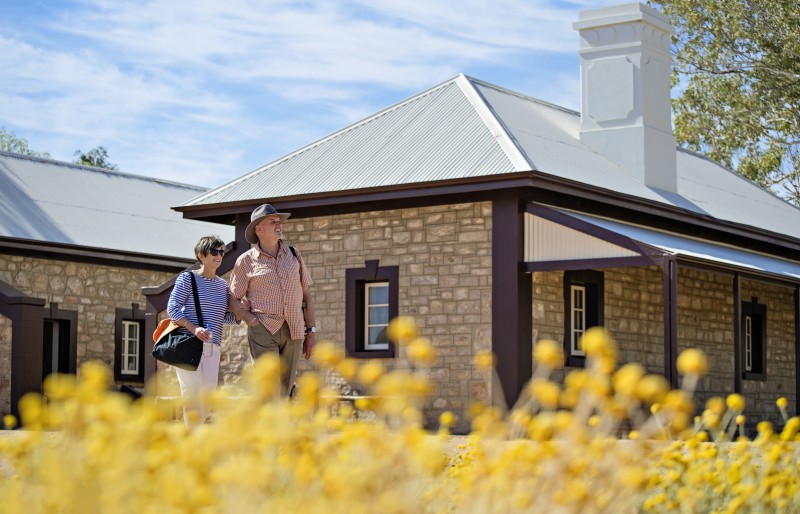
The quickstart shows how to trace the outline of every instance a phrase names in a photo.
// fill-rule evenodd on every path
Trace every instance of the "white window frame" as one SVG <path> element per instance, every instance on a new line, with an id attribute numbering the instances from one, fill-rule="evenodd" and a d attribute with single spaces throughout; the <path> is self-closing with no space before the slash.
<path id="1" fill-rule="evenodd" d="M 371 343 L 369 338 L 370 328 L 383 327 L 388 327 L 388 323 L 378 324 L 369 324 L 369 318 L 370 308 L 379 307 L 386 307 L 387 311 L 389 308 L 389 303 L 374 304 L 370 304 L 370 289 L 380 287 L 384 287 L 388 290 L 390 284 L 388 280 L 383 282 L 369 282 L 364 284 L 364 350 L 385 350 L 389 348 L 389 343 Z"/>
<path id="2" fill-rule="evenodd" d="M 743 334 L 745 355 L 745 371 L 749 372 L 753 371 L 753 341 L 752 316 L 746 315 L 744 319 L 745 321 L 745 329 Z"/>
<path id="3" fill-rule="evenodd" d="M 122 320 L 122 327 L 121 352 L 120 375 L 139 375 L 140 342 L 141 322 L 136 321 Z M 135 340 L 128 337 L 128 327 L 136 326 L 136 335 Z M 136 348 L 136 353 L 128 353 L 129 344 L 132 340 L 134 343 L 133 347 Z M 129 357 L 134 357 L 135 367 L 129 369 L 128 364 Z"/>
<path id="4" fill-rule="evenodd" d="M 570 315 L 572 320 L 570 337 L 571 341 L 570 347 L 571 351 L 571 355 L 584 357 L 585 353 L 580 345 L 580 339 L 586 331 L 586 303 L 587 293 L 585 285 L 573 284 L 570 287 L 570 292 L 571 300 L 570 304 L 571 310 Z"/>

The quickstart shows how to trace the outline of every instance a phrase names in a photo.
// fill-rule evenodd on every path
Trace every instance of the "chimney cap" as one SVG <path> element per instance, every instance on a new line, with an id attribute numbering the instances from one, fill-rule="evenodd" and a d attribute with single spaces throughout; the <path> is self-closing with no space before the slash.
<path id="1" fill-rule="evenodd" d="M 573 29 L 578 30 L 591 29 L 606 26 L 641 21 L 647 23 L 671 34 L 674 32 L 668 16 L 653 8 L 638 2 L 581 11 L 579 15 L 579 21 L 573 23 Z"/>

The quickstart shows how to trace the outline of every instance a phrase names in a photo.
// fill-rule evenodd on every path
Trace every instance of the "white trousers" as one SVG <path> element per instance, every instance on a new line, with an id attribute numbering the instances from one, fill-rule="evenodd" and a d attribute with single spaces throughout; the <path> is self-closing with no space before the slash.
<path id="1" fill-rule="evenodd" d="M 184 421 L 187 427 L 192 427 L 204 423 L 211 413 L 208 398 L 217 386 L 220 360 L 220 345 L 209 343 L 204 343 L 204 351 L 197 369 L 193 371 L 176 368 L 183 404 Z"/>

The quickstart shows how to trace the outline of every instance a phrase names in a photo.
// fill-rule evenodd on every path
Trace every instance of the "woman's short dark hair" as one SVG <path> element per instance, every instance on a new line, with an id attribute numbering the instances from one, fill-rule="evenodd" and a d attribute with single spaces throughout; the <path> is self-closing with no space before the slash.
<path id="1" fill-rule="evenodd" d="M 210 235 L 208 236 L 204 236 L 199 239 L 195 247 L 195 255 L 209 255 L 210 250 L 222 246 L 224 249 L 225 243 L 216 235 Z"/>

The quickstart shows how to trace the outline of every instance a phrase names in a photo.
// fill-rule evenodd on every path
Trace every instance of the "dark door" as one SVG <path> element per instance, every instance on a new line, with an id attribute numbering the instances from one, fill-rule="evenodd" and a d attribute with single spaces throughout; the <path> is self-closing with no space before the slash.
<path id="1" fill-rule="evenodd" d="M 42 378 L 52 373 L 69 373 L 70 369 L 69 364 L 70 334 L 70 322 L 66 320 L 45 319 L 43 330 L 43 355 Z"/>

